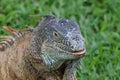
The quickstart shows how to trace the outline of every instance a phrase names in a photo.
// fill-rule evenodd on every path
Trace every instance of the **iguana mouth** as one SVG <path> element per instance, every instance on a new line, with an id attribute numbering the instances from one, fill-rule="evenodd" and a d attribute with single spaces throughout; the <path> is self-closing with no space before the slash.
<path id="1" fill-rule="evenodd" d="M 71 51 L 72 53 L 77 55 L 81 55 L 85 54 L 86 50 L 87 49 L 83 49 L 81 50 L 75 51 Z"/>
<path id="2" fill-rule="evenodd" d="M 63 44 L 58 43 L 54 42 L 54 44 L 56 47 L 57 48 L 58 48 L 63 51 L 71 53 L 75 55 L 84 55 L 86 51 L 86 49 L 82 48 L 84 49 L 74 51 L 67 47 Z M 50 45 L 49 44 L 49 46 L 50 46 Z M 61 46 L 62 46 L 62 47 L 61 48 Z"/>

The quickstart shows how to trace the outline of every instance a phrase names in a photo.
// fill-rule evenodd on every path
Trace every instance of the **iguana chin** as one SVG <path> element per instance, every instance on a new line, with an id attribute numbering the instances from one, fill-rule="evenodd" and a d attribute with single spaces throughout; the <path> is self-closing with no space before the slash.
<path id="1" fill-rule="evenodd" d="M 9 27 L 3 27 L 12 35 L 10 36 L 1 36 L 1 38 L 3 38 L 0 42 L 0 80 L 76 80 L 76 70 L 80 63 L 80 59 L 85 52 L 85 47 L 84 40 L 81 34 L 78 24 L 70 20 L 66 19 L 58 19 L 55 17 L 50 15 L 46 15 L 41 21 L 38 27 L 32 29 L 30 28 L 22 30 L 16 30 Z"/>

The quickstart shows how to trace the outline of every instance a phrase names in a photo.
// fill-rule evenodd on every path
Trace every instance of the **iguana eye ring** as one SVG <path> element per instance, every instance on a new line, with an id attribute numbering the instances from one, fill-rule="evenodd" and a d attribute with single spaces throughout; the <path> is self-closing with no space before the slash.
<path id="1" fill-rule="evenodd" d="M 59 35 L 57 32 L 53 32 L 53 36 L 58 37 Z"/>

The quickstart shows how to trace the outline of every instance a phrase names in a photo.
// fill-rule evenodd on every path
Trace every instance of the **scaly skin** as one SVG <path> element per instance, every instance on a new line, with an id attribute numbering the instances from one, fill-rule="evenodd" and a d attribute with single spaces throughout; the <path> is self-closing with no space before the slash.
<path id="1" fill-rule="evenodd" d="M 0 58 L 4 60 L 0 61 L 0 69 L 1 67 L 0 74 L 0 80 L 77 80 L 76 75 L 76 71 L 80 64 L 80 60 L 82 56 L 85 52 L 85 47 L 84 40 L 81 34 L 78 24 L 70 20 L 66 19 L 58 19 L 53 16 L 46 15 L 44 18 L 37 27 L 30 32 L 23 36 L 22 32 L 19 33 L 19 31 L 13 30 L 7 30 L 11 32 L 9 33 L 14 33 L 13 37 L 14 35 L 15 37 L 17 32 L 17 40 L 15 40 L 13 46 L 6 49 L 3 49 L 6 48 L 8 44 L 3 48 L 0 45 L 2 51 L 1 50 L 0 57 Z M 24 33 L 27 30 L 23 30 Z M 20 39 L 19 37 L 20 35 Z"/>

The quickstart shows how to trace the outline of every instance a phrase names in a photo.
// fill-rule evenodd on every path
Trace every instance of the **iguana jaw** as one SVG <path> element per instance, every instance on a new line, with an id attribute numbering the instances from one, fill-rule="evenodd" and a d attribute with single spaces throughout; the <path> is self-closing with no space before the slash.
<path id="1" fill-rule="evenodd" d="M 41 47 L 41 55 L 43 59 L 43 60 L 50 70 L 54 70 L 58 69 L 61 65 L 62 64 L 64 64 L 62 63 L 68 60 L 74 60 L 79 58 L 83 56 L 86 51 L 85 48 L 82 48 L 79 50 L 74 51 L 70 48 L 69 48 L 63 44 L 58 43 L 54 42 L 54 44 L 46 43 L 48 42 L 43 42 L 42 46 Z"/>
<path id="2" fill-rule="evenodd" d="M 56 48 L 60 51 L 64 51 L 63 52 L 75 55 L 84 55 L 86 51 L 86 49 L 85 48 L 77 49 L 79 50 L 74 50 L 71 48 L 70 48 L 67 46 L 66 45 L 54 42 L 55 48 Z M 50 46 L 50 45 L 49 44 L 49 46 Z M 62 47 L 61 48 L 61 46 L 62 46 Z"/>
<path id="3" fill-rule="evenodd" d="M 86 50 L 87 49 L 83 48 L 77 50 L 73 50 L 73 49 L 66 46 L 62 44 L 59 44 L 60 45 L 55 47 L 60 51 L 71 54 L 76 55 L 84 55 L 86 51 Z M 59 46 L 61 45 L 62 47 Z"/>

